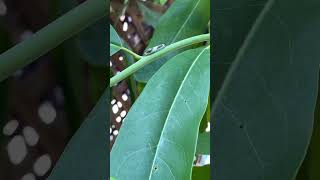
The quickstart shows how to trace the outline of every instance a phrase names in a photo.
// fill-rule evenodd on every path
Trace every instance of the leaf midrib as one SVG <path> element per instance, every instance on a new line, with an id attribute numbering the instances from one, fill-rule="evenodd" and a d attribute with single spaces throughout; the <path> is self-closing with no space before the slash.
<path id="1" fill-rule="evenodd" d="M 184 85 L 185 81 L 189 75 L 191 71 L 201 55 L 203 54 L 205 50 L 206 50 L 211 46 L 207 46 L 209 47 L 204 48 L 199 54 L 191 65 L 183 79 L 182 83 L 180 85 L 176 95 L 171 105 L 163 127 L 161 131 L 161 134 L 157 145 L 156 152 L 154 156 L 152 165 L 150 170 L 149 177 L 148 179 L 151 180 L 152 172 L 152 170 L 154 166 L 156 157 L 157 157 L 159 147 L 159 143 L 162 138 L 164 130 L 165 130 L 168 121 L 168 117 L 170 117 L 172 110 L 173 106 L 175 103 L 177 98 L 180 93 L 181 90 Z"/>

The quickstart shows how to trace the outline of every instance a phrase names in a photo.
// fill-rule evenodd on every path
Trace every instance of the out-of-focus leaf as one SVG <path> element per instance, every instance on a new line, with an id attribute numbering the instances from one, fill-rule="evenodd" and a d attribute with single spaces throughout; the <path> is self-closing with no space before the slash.
<path id="1" fill-rule="evenodd" d="M 320 94 L 319 87 L 318 88 L 318 96 L 317 103 L 315 111 L 315 116 L 313 128 L 313 132 L 311 140 L 306 157 L 305 158 L 302 165 L 299 170 L 296 180 L 316 180 L 320 179 L 320 170 L 319 172 L 320 164 L 320 144 L 319 146 L 320 140 Z M 319 82 L 318 85 L 319 86 Z"/>
<path id="2" fill-rule="evenodd" d="M 192 170 L 192 180 L 209 180 L 210 178 L 210 165 L 206 165 L 204 166 L 194 166 Z"/>
<path id="3" fill-rule="evenodd" d="M 214 144 L 213 153 L 213 179 L 226 180 L 236 179 L 255 180 L 259 179 L 274 180 L 294 179 L 307 151 L 312 133 L 316 101 L 320 53 L 319 49 L 320 43 L 318 38 L 320 30 L 320 1 L 310 0 L 303 3 L 299 1 L 285 0 L 279 1 L 269 0 L 248 34 L 246 39 L 240 48 L 234 61 L 215 100 L 212 112 L 213 136 L 211 140 Z M 237 10 L 236 5 L 224 7 L 227 12 Z M 223 22 L 227 24 L 234 22 L 227 20 Z M 213 51 L 221 54 L 222 49 Z M 250 6 L 252 2 L 247 1 L 246 6 Z M 236 33 L 238 29 L 228 29 Z M 218 23 L 215 27 L 222 27 Z M 228 58 L 225 55 L 226 64 Z M 222 56 L 219 61 L 223 61 Z"/>
<path id="4" fill-rule="evenodd" d="M 107 21 L 105 17 L 97 22 L 93 25 L 92 25 L 82 32 L 80 34 L 77 40 L 78 41 L 77 43 L 79 47 L 81 53 L 84 57 L 84 61 L 85 59 L 89 64 L 96 65 L 100 65 L 107 66 L 108 62 L 107 61 L 107 50 L 106 46 L 107 40 L 107 35 L 106 31 L 107 27 Z"/>
<path id="5" fill-rule="evenodd" d="M 206 133 L 200 133 L 198 137 L 196 152 L 197 154 L 201 154 L 210 155 L 210 133 L 208 132 L 204 132 Z"/>
<path id="6" fill-rule="evenodd" d="M 53 180 L 72 179 L 77 180 L 100 179 L 107 179 L 107 172 L 106 174 L 107 163 L 106 165 L 107 160 L 108 146 L 106 142 L 109 134 L 107 132 L 108 128 L 107 126 L 109 119 L 109 88 L 105 92 L 95 107 L 84 122 L 68 144 L 48 179 L 49 180 Z"/>
<path id="7" fill-rule="evenodd" d="M 143 4 L 144 3 L 138 2 L 138 5 L 139 9 L 141 12 L 143 16 L 144 21 L 149 25 L 154 26 L 152 27 L 156 27 L 156 26 L 158 23 L 162 14 L 159 13 L 155 11 L 153 11 Z"/>
<path id="8" fill-rule="evenodd" d="M 234 60 L 237 53 L 244 41 L 248 33 L 252 26 L 265 4 L 266 0 L 253 1 L 249 0 L 215 0 L 214 3 L 213 15 L 212 30 L 211 28 L 213 41 L 214 46 L 212 46 L 214 52 L 216 52 L 212 54 L 212 59 L 214 59 L 211 63 L 213 68 L 211 72 L 211 78 L 215 85 L 211 84 L 211 94 L 212 102 L 214 98 L 215 98 L 223 83 L 223 81 L 228 71 L 230 66 Z"/>
<path id="9" fill-rule="evenodd" d="M 113 27 L 110 24 L 110 56 L 111 56 L 117 52 L 122 48 L 123 44 L 121 39 Z"/>
<path id="10" fill-rule="evenodd" d="M 158 24 L 155 29 L 153 36 L 149 43 L 147 49 L 161 44 L 169 45 L 180 40 L 197 35 L 205 33 L 210 16 L 210 0 L 176 0 L 167 11 L 161 18 Z M 147 82 L 151 77 L 165 62 L 176 54 L 176 51 L 152 63 L 147 65 L 136 73 L 135 72 L 135 77 L 138 81 L 143 82 Z"/>
<path id="11" fill-rule="evenodd" d="M 111 152 L 111 176 L 121 180 L 144 179 L 162 179 L 166 180 L 181 179 L 190 179 L 192 166 L 196 148 L 196 144 L 200 122 L 208 102 L 210 70 L 209 62 L 210 56 L 208 47 L 186 51 L 176 56 L 163 66 L 150 80 L 130 110 L 122 125 L 118 136 Z"/>

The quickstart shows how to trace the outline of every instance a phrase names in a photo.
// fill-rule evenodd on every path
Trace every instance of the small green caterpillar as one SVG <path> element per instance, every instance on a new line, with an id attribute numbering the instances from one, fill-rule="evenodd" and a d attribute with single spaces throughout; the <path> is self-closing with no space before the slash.
<path id="1" fill-rule="evenodd" d="M 161 44 L 154 47 L 150 48 L 149 48 L 145 51 L 143 55 L 145 56 L 150 55 L 161 50 L 161 49 L 165 48 L 165 44 Z"/>

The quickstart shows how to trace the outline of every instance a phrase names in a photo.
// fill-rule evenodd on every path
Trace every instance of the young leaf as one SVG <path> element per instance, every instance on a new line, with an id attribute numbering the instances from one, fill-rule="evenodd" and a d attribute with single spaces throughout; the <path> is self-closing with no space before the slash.
<path id="1" fill-rule="evenodd" d="M 158 23 L 162 14 L 159 13 L 155 11 L 153 11 L 143 4 L 144 3 L 139 2 L 137 3 L 139 8 L 139 9 L 141 12 L 143 16 L 143 20 L 149 25 L 153 26 L 153 28 L 154 26 L 155 28 Z"/>
<path id="2" fill-rule="evenodd" d="M 192 166 L 195 152 L 199 126 L 202 117 L 208 102 L 210 69 L 209 62 L 209 47 L 186 51 L 176 56 L 165 64 L 149 81 L 124 120 L 118 136 L 111 152 L 111 176 L 121 180 L 144 179 L 154 180 L 159 179 L 171 180 L 176 179 L 190 179 Z"/>
<path id="3" fill-rule="evenodd" d="M 113 27 L 110 24 L 110 56 L 111 56 L 117 52 L 122 48 L 123 44 L 121 39 Z"/>
<path id="4" fill-rule="evenodd" d="M 198 137 L 197 144 L 196 152 L 197 154 L 201 154 L 210 155 L 210 133 L 206 132 L 204 133 L 200 133 Z"/>
<path id="5" fill-rule="evenodd" d="M 167 11 L 161 18 L 160 21 L 156 27 L 152 38 L 147 48 L 151 48 L 160 44 L 168 45 L 183 39 L 197 35 L 202 34 L 206 31 L 210 15 L 210 0 L 176 0 Z M 171 53 L 171 54 L 160 59 L 146 66 L 134 74 L 136 79 L 141 82 L 147 82 L 151 77 L 167 60 L 175 55 L 175 53 Z"/>
<path id="6" fill-rule="evenodd" d="M 319 12 L 320 1 L 308 1 L 302 4 L 297 1 L 286 0 L 280 1 L 269 0 L 240 49 L 226 77 L 223 85 L 214 103 L 211 123 L 213 123 L 213 139 L 211 140 L 214 145 L 213 151 L 214 163 L 213 179 L 225 180 L 236 179 L 244 179 L 248 180 L 267 179 L 274 180 L 295 179 L 299 167 L 306 153 L 312 132 L 317 91 L 318 76 L 320 55 L 319 47 L 320 43 L 318 38 L 320 30 Z"/>
<path id="7" fill-rule="evenodd" d="M 85 60 L 90 64 L 94 65 L 107 66 L 107 63 L 108 64 L 106 55 L 107 49 L 105 44 L 106 44 L 107 35 L 106 30 L 107 26 L 107 22 L 106 18 L 104 18 L 99 21 L 82 32 L 81 32 L 77 43 L 81 53 L 84 57 Z"/>
<path id="8" fill-rule="evenodd" d="M 70 142 L 65 149 L 59 160 L 48 179 L 49 180 L 74 179 L 78 180 L 99 179 L 107 179 L 106 167 L 108 148 L 106 141 L 106 137 L 108 137 L 107 128 L 108 130 L 107 124 L 109 116 L 108 117 L 109 103 L 109 89 L 107 89 L 93 110 L 76 133 L 72 138 Z"/>
<path id="9" fill-rule="evenodd" d="M 206 165 L 204 166 L 199 166 L 201 167 L 195 166 L 193 167 L 192 172 L 192 180 L 210 180 L 210 165 Z"/>

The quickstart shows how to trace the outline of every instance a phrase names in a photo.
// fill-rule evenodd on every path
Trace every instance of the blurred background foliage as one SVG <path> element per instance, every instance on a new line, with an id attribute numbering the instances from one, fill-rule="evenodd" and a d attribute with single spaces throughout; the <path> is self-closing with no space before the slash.
<path id="1" fill-rule="evenodd" d="M 39 180 L 46 179 L 65 147 L 67 143 L 96 103 L 106 87 L 108 79 L 107 74 L 107 36 L 106 29 L 108 24 L 105 18 L 97 22 L 73 38 L 68 40 L 33 63 L 15 73 L 6 80 L 0 83 L 0 180 Z M 22 41 L 74 7 L 83 2 L 82 0 L 0 0 L 0 53 Z"/>

